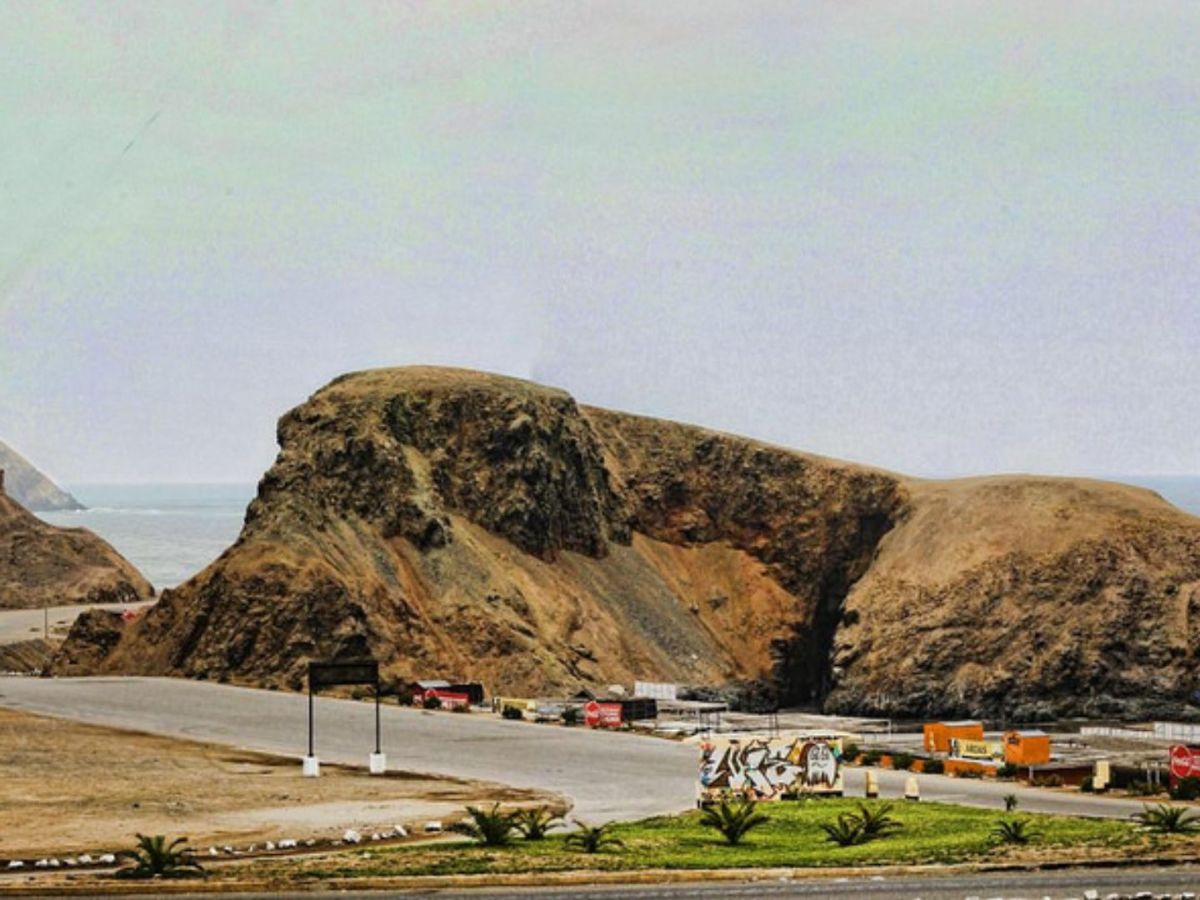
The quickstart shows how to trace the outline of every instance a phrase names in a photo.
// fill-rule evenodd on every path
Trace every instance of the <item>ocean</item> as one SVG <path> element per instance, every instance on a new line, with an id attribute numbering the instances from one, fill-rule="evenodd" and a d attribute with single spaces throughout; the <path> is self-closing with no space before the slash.
<path id="1" fill-rule="evenodd" d="M 40 513 L 41 518 L 59 526 L 87 528 L 101 535 L 140 570 L 158 590 L 176 586 L 204 568 L 235 540 L 240 531 L 246 507 L 256 492 L 253 484 L 152 484 L 144 485 L 80 484 L 67 487 L 89 509 L 77 512 Z M 1200 517 L 1200 476 L 1114 476 L 1109 479 L 1149 487 L 1180 508 Z"/>
<path id="2" fill-rule="evenodd" d="M 101 484 L 73 484 L 66 487 L 88 509 L 81 511 L 48 512 L 38 513 L 42 519 L 58 526 L 88 528 L 106 540 L 140 570 L 156 589 L 175 587 L 203 569 L 236 539 L 241 529 L 247 505 L 255 494 L 256 486 L 247 484 L 155 484 L 133 485 Z"/>

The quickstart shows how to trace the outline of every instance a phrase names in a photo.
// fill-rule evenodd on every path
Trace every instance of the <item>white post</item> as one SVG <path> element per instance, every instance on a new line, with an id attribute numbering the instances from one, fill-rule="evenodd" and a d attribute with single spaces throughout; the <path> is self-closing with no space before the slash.
<path id="1" fill-rule="evenodd" d="M 386 754 L 379 752 L 374 752 L 369 755 L 369 773 L 372 775 L 381 775 L 386 773 Z"/>
<path id="2" fill-rule="evenodd" d="M 864 796 L 869 799 L 873 799 L 879 797 L 879 792 L 876 773 L 868 768 L 865 772 Z"/>
<path id="3" fill-rule="evenodd" d="M 906 781 L 905 786 L 905 800 L 919 801 L 920 797 L 919 786 L 916 776 L 909 776 Z"/>
<path id="4" fill-rule="evenodd" d="M 302 777 L 319 777 L 319 761 L 317 757 L 311 755 L 303 757 L 302 770 Z"/>

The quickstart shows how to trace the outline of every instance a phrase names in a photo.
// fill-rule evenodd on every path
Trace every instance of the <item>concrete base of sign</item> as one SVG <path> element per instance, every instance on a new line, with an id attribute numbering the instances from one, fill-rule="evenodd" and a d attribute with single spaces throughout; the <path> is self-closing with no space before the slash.
<path id="1" fill-rule="evenodd" d="M 370 774 L 375 775 L 384 774 L 386 771 L 386 754 L 382 753 L 371 753 L 369 756 L 369 770 Z"/>
<path id="2" fill-rule="evenodd" d="M 319 759 L 315 756 L 304 756 L 302 766 L 302 777 L 319 777 Z"/>

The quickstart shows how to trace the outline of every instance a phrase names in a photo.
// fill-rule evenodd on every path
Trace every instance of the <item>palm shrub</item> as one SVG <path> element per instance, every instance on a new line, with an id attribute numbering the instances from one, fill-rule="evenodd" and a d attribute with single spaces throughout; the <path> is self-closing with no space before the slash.
<path id="1" fill-rule="evenodd" d="M 843 813 L 834 822 L 820 823 L 820 827 L 826 834 L 827 840 L 844 847 L 863 843 L 868 839 L 864 832 L 862 819 L 852 814 Z"/>
<path id="2" fill-rule="evenodd" d="M 509 720 L 520 720 L 524 718 L 524 713 L 520 708 L 510 705 L 505 705 L 501 712 L 502 718 Z"/>
<path id="3" fill-rule="evenodd" d="M 1014 794 L 1011 793 L 1004 795 L 1003 800 L 1006 812 L 1011 813 L 1015 811 L 1019 804 L 1019 798 Z"/>
<path id="4" fill-rule="evenodd" d="M 717 829 L 729 845 L 737 845 L 749 831 L 770 821 L 768 816 L 757 810 L 757 803 L 751 798 L 732 803 L 724 799 L 719 804 L 708 806 L 702 812 L 700 822 L 702 826 Z"/>
<path id="5" fill-rule="evenodd" d="M 590 854 L 599 853 L 609 849 L 623 849 L 625 844 L 610 832 L 611 823 L 607 823 L 596 826 L 588 826 L 580 822 L 577 830 L 567 835 L 564 841 L 566 847 Z"/>
<path id="6" fill-rule="evenodd" d="M 569 726 L 574 726 L 578 724 L 580 717 L 580 711 L 578 707 L 568 706 L 561 712 L 561 719 L 564 725 Z"/>
<path id="7" fill-rule="evenodd" d="M 853 742 L 845 742 L 842 748 L 842 758 L 845 762 L 852 763 L 857 759 L 861 752 L 859 746 Z"/>
<path id="8" fill-rule="evenodd" d="M 1011 763 L 1006 762 L 997 768 L 996 773 L 996 777 L 1002 779 L 1009 779 L 1016 778 L 1019 774 L 1020 770 L 1018 766 Z"/>
<path id="9" fill-rule="evenodd" d="M 451 830 L 464 835 L 485 846 L 505 846 L 511 842 L 516 825 L 514 813 L 500 812 L 500 803 L 495 803 L 489 811 L 473 806 L 465 807 L 469 818 L 455 823 L 451 826 Z"/>
<path id="10" fill-rule="evenodd" d="M 1149 830 L 1160 834 L 1193 834 L 1200 826 L 1200 818 L 1195 815 L 1186 807 L 1161 803 L 1154 806 L 1146 805 L 1141 813 L 1134 814 L 1133 819 Z"/>
<path id="11" fill-rule="evenodd" d="M 924 773 L 929 774 L 943 774 L 945 770 L 945 765 L 943 761 L 939 759 L 929 758 L 924 761 L 923 768 Z"/>
<path id="12" fill-rule="evenodd" d="M 194 859 L 190 851 L 185 848 L 187 837 L 179 837 L 169 843 L 164 835 L 145 836 L 139 833 L 137 837 L 137 849 L 130 851 L 122 851 L 118 856 L 134 864 L 117 870 L 116 877 L 125 879 L 160 878 L 178 878 L 204 874 L 204 870 Z"/>
<path id="13" fill-rule="evenodd" d="M 859 812 L 855 817 L 861 822 L 865 841 L 884 836 L 902 828 L 901 823 L 889 815 L 893 807 L 892 803 L 884 803 L 873 806 L 860 802 L 858 806 Z"/>
<path id="14" fill-rule="evenodd" d="M 549 831 L 562 826 L 561 817 L 551 811 L 548 807 L 542 806 L 520 810 L 513 814 L 513 822 L 515 827 L 522 835 L 525 840 L 543 840 Z"/>
<path id="15" fill-rule="evenodd" d="M 1038 836 L 1037 832 L 1030 828 L 1027 820 L 1016 818 L 1010 819 L 1001 819 L 991 831 L 992 836 L 1002 843 L 1020 845 L 1028 844 L 1032 839 Z"/>

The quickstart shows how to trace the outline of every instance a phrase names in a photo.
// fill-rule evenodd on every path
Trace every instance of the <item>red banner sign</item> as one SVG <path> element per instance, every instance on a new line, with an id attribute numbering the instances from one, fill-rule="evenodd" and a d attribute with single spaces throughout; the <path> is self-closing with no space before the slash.
<path id="1" fill-rule="evenodd" d="M 1175 745 L 1170 748 L 1170 780 L 1173 788 L 1179 780 L 1189 777 L 1200 777 L 1200 747 L 1185 745 Z"/>
<path id="2" fill-rule="evenodd" d="M 611 728 L 620 727 L 622 720 L 622 709 L 620 703 L 603 703 L 595 701 L 590 701 L 584 706 L 585 724 L 589 727 L 606 727 Z"/>

